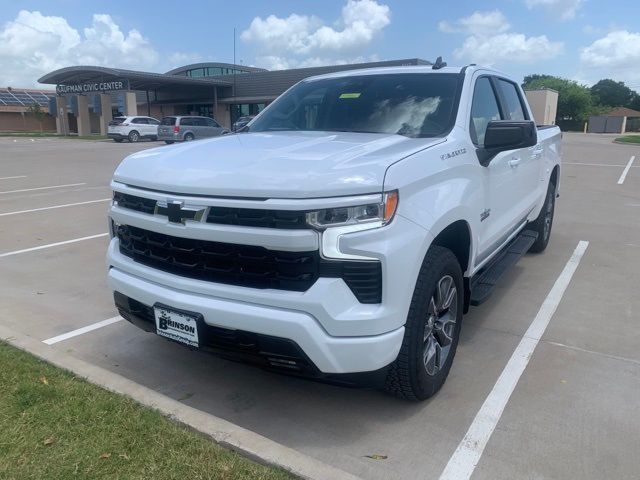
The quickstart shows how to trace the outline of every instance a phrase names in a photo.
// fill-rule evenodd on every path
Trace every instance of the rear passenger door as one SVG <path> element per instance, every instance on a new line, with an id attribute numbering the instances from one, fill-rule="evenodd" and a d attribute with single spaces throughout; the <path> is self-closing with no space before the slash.
<path id="1" fill-rule="evenodd" d="M 497 154 L 485 168 L 478 163 L 482 180 L 483 204 L 478 205 L 478 215 L 480 219 L 477 254 L 475 264 L 481 263 L 499 248 L 517 229 L 525 218 L 522 205 L 522 181 L 519 176 L 519 170 L 511 165 L 513 158 L 519 155 L 518 149 Z M 496 120 L 508 120 L 507 115 L 503 108 L 497 83 L 494 77 L 484 75 L 476 78 L 474 88 L 470 117 L 470 137 L 476 147 L 483 148 L 485 135 L 489 122 Z"/>
<path id="2" fill-rule="evenodd" d="M 516 170 L 518 186 L 520 193 L 521 209 L 527 213 L 535 207 L 540 197 L 538 193 L 540 186 L 542 163 L 542 147 L 538 144 L 534 146 L 513 151 L 512 159 L 510 164 Z M 496 82 L 506 119 L 516 121 L 530 120 L 526 105 L 520 87 L 509 80 L 497 78 Z"/>
<path id="3" fill-rule="evenodd" d="M 181 117 L 180 120 L 180 132 L 183 139 L 187 133 L 191 133 L 194 137 L 194 138 L 198 138 L 197 132 L 196 132 L 194 124 L 194 117 Z"/>
<path id="4" fill-rule="evenodd" d="M 149 117 L 147 117 L 149 135 L 157 138 L 159 125 L 160 125 L 160 122 L 156 119 Z"/>

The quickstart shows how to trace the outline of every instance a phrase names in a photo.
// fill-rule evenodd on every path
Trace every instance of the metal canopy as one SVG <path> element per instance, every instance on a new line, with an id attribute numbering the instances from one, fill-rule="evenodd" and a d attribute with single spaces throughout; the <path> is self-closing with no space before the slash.
<path id="1" fill-rule="evenodd" d="M 210 88 L 214 86 L 231 86 L 232 82 L 220 79 L 202 77 L 196 78 L 164 74 L 94 66 L 73 66 L 56 70 L 45 75 L 38 79 L 39 83 L 56 85 L 77 84 L 91 82 L 102 82 L 114 79 L 128 79 L 130 90 L 155 90 L 163 88 L 198 87 Z"/>

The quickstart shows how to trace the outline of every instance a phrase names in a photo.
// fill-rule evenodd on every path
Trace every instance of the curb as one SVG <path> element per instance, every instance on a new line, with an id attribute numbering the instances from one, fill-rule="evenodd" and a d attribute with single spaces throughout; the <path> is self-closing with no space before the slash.
<path id="1" fill-rule="evenodd" d="M 169 418 L 192 428 L 212 438 L 216 443 L 233 450 L 259 463 L 281 468 L 300 478 L 310 480 L 360 480 L 357 477 L 237 425 L 186 405 L 98 366 L 93 365 L 47 345 L 33 338 L 0 325 L 0 339 L 17 348 L 27 352 L 53 365 L 71 372 L 93 384 L 110 391 L 130 397 L 143 405 L 157 410 Z"/>

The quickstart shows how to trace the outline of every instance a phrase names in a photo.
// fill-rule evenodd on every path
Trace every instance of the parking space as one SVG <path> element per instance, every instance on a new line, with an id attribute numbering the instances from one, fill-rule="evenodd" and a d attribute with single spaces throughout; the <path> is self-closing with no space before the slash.
<path id="1" fill-rule="evenodd" d="M 610 136 L 565 134 L 560 198 L 551 241 L 544 255 L 527 255 L 506 276 L 490 299 L 467 314 L 453 369 L 442 391 L 429 401 L 419 404 L 404 402 L 377 391 L 341 388 L 283 376 L 191 351 L 119 321 L 56 343 L 52 346 L 113 371 L 153 389 L 367 479 L 439 478 L 453 456 L 527 331 L 540 312 L 580 241 L 590 242 L 566 290 L 560 293 L 556 310 L 505 406 L 497 415 L 495 428 L 473 473 L 473 479 L 552 478 L 638 478 L 640 463 L 636 453 L 640 447 L 640 366 L 637 286 L 640 282 L 640 168 L 640 148 L 612 144 Z M 120 160 L 129 153 L 158 145 L 48 139 L 39 141 L 0 139 L 0 323 L 42 340 L 115 317 L 116 312 L 105 282 L 104 256 L 108 237 L 84 238 L 107 233 L 106 214 L 110 176 Z M 2 254 L 73 240 L 79 241 L 11 255 Z"/>

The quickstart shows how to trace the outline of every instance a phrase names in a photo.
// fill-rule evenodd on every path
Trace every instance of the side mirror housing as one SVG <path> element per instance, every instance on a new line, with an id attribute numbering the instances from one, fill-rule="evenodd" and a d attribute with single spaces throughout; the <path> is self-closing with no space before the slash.
<path id="1" fill-rule="evenodd" d="M 499 152 L 531 147 L 537 144 L 537 130 L 534 121 L 521 121 L 499 120 L 489 122 L 485 135 L 484 142 L 484 147 L 477 150 L 478 157 L 481 164 L 486 167 Z"/>

